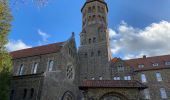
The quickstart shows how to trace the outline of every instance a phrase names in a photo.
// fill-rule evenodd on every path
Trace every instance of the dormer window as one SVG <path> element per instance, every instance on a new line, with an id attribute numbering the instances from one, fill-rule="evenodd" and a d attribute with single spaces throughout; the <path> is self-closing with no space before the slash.
<path id="1" fill-rule="evenodd" d="M 23 72 L 24 66 L 25 65 L 21 64 L 18 71 L 18 75 L 23 75 Z"/>
<path id="2" fill-rule="evenodd" d="M 53 60 L 50 60 L 48 64 L 48 71 L 52 71 L 54 62 Z"/>
<path id="3" fill-rule="evenodd" d="M 170 65 L 170 61 L 166 61 L 165 64 L 166 65 Z"/>
<path id="4" fill-rule="evenodd" d="M 99 79 L 100 80 L 104 79 L 100 76 Z"/>
<path id="5" fill-rule="evenodd" d="M 34 63 L 32 67 L 32 71 L 31 72 L 32 74 L 36 74 L 38 65 L 38 63 Z"/>
<path id="6" fill-rule="evenodd" d="M 95 80 L 95 78 L 93 77 L 90 79 Z"/>
<path id="7" fill-rule="evenodd" d="M 160 65 L 157 63 L 153 63 L 152 66 L 155 67 Z"/>
<path id="8" fill-rule="evenodd" d="M 144 66 L 144 64 L 140 64 L 139 63 L 138 68 L 143 68 Z"/>

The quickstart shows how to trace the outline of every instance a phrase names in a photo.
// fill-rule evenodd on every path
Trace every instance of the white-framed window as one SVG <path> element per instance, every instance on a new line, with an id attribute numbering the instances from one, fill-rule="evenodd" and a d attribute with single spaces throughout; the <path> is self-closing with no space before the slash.
<path id="1" fill-rule="evenodd" d="M 154 67 L 159 66 L 159 63 L 153 63 L 152 66 Z"/>
<path id="2" fill-rule="evenodd" d="M 142 83 L 146 83 L 147 81 L 145 74 L 142 73 L 141 75 L 141 79 Z"/>
<path id="3" fill-rule="evenodd" d="M 166 65 L 170 65 L 170 61 L 166 61 L 165 64 Z"/>
<path id="4" fill-rule="evenodd" d="M 35 62 L 32 67 L 32 71 L 31 72 L 32 74 L 36 74 L 37 72 L 38 64 L 39 63 Z"/>
<path id="5" fill-rule="evenodd" d="M 48 71 L 52 71 L 54 63 L 53 59 L 52 61 L 51 59 L 48 63 Z"/>
<path id="6" fill-rule="evenodd" d="M 158 82 L 162 81 L 162 77 L 160 73 L 161 72 L 156 72 L 156 77 Z"/>
<path id="7" fill-rule="evenodd" d="M 131 80 L 131 76 L 124 76 L 124 80 Z"/>
<path id="8" fill-rule="evenodd" d="M 138 68 L 143 68 L 144 66 L 144 64 L 140 64 L 139 63 Z"/>
<path id="9" fill-rule="evenodd" d="M 24 66 L 25 65 L 21 64 L 18 71 L 18 75 L 23 75 Z"/>
<path id="10" fill-rule="evenodd" d="M 151 99 L 149 89 L 144 89 L 143 94 L 144 94 L 144 98 L 147 99 Z"/>
<path id="11" fill-rule="evenodd" d="M 160 92 L 161 96 L 162 99 L 166 99 L 167 97 L 166 90 L 164 88 L 160 88 Z"/>
<path id="12" fill-rule="evenodd" d="M 114 80 L 120 80 L 120 78 L 121 77 L 117 76 L 112 79 Z"/>

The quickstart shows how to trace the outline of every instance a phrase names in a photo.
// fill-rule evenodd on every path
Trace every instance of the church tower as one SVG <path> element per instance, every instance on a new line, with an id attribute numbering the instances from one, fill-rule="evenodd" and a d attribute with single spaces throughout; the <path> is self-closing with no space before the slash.
<path id="1" fill-rule="evenodd" d="M 82 16 L 82 31 L 80 34 L 80 45 L 79 50 L 80 70 L 80 80 L 86 79 L 91 80 L 105 80 L 110 79 L 111 75 L 109 65 L 109 63 L 111 59 L 111 54 L 109 38 L 108 25 L 108 18 L 107 20 L 108 8 L 106 2 L 103 0 L 86 0 L 86 1 L 82 9 L 81 8 Z"/>

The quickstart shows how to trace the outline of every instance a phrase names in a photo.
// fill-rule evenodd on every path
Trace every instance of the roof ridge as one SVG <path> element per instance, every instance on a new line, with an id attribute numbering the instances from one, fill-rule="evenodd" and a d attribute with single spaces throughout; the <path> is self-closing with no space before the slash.
<path id="1" fill-rule="evenodd" d="M 60 44 L 67 42 L 65 41 L 61 42 L 59 42 L 48 44 L 38 46 L 30 47 L 32 48 L 27 48 L 23 49 L 10 52 L 11 53 L 22 51 L 31 49 L 35 49 L 40 47 L 44 47 L 52 45 L 58 44 L 62 43 Z"/>

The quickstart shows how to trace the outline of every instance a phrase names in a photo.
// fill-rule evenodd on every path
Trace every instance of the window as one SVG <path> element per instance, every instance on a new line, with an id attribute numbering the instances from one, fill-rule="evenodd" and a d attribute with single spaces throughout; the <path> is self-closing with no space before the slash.
<path id="1" fill-rule="evenodd" d="M 89 7 L 88 10 L 89 14 L 91 11 L 91 7 Z"/>
<path id="2" fill-rule="evenodd" d="M 166 90 L 164 88 L 160 88 L 161 97 L 162 99 L 166 99 L 167 97 Z"/>
<path id="3" fill-rule="evenodd" d="M 104 79 L 100 76 L 99 79 L 100 80 Z"/>
<path id="4" fill-rule="evenodd" d="M 66 75 L 68 79 L 73 79 L 74 75 L 74 72 L 73 67 L 74 66 L 71 65 L 67 66 L 66 72 L 67 70 Z"/>
<path id="5" fill-rule="evenodd" d="M 152 65 L 153 67 L 158 66 L 160 65 L 157 63 L 153 63 Z"/>
<path id="6" fill-rule="evenodd" d="M 14 100 L 14 90 L 11 90 L 10 96 L 10 100 Z"/>
<path id="7" fill-rule="evenodd" d="M 162 78 L 160 73 L 158 72 L 157 71 L 156 76 L 158 82 L 162 81 Z"/>
<path id="8" fill-rule="evenodd" d="M 124 66 L 123 65 L 119 65 L 118 67 L 118 71 L 124 71 Z"/>
<path id="9" fill-rule="evenodd" d="M 25 99 L 27 95 L 27 89 L 24 89 L 23 99 Z"/>
<path id="10" fill-rule="evenodd" d="M 139 63 L 138 68 L 143 68 L 144 66 L 144 64 L 140 64 Z"/>
<path id="11" fill-rule="evenodd" d="M 94 52 L 91 52 L 91 57 L 95 56 L 94 55 Z"/>
<path id="12" fill-rule="evenodd" d="M 99 49 L 98 54 L 98 56 L 101 56 L 101 51 Z"/>
<path id="13" fill-rule="evenodd" d="M 35 74 L 36 74 L 38 65 L 38 63 L 34 63 L 32 67 L 32 72 L 30 73 Z"/>
<path id="14" fill-rule="evenodd" d="M 52 61 L 54 60 L 50 60 L 48 66 L 48 71 L 52 71 L 54 62 Z"/>
<path id="15" fill-rule="evenodd" d="M 34 90 L 35 89 L 31 88 L 30 97 L 32 99 L 34 94 Z"/>
<path id="16" fill-rule="evenodd" d="M 145 74 L 141 74 L 141 80 L 143 83 L 147 82 Z"/>
<path id="17" fill-rule="evenodd" d="M 126 76 L 125 75 L 124 80 L 131 80 L 131 76 Z"/>
<path id="18" fill-rule="evenodd" d="M 89 44 L 91 44 L 91 39 L 89 39 Z"/>
<path id="19" fill-rule="evenodd" d="M 96 38 L 94 36 L 93 41 L 94 44 L 96 42 Z"/>
<path id="20" fill-rule="evenodd" d="M 166 64 L 164 65 L 170 65 L 170 61 L 168 61 L 164 63 Z"/>
<path id="21" fill-rule="evenodd" d="M 120 80 L 120 77 L 118 76 L 116 77 L 114 77 L 113 80 Z"/>
<path id="22" fill-rule="evenodd" d="M 18 75 L 23 75 L 23 72 L 24 66 L 25 65 L 21 64 L 18 72 Z"/>
<path id="23" fill-rule="evenodd" d="M 95 78 L 93 77 L 90 79 L 95 80 Z"/>
<path id="24" fill-rule="evenodd" d="M 88 56 L 86 52 L 85 54 L 85 58 L 89 57 Z"/>
<path id="25" fill-rule="evenodd" d="M 150 96 L 149 89 L 144 89 L 144 93 L 143 91 L 144 95 L 145 100 L 146 99 L 150 99 Z"/>
<path id="26" fill-rule="evenodd" d="M 93 12 L 97 11 L 96 10 L 94 5 L 93 8 Z"/>

